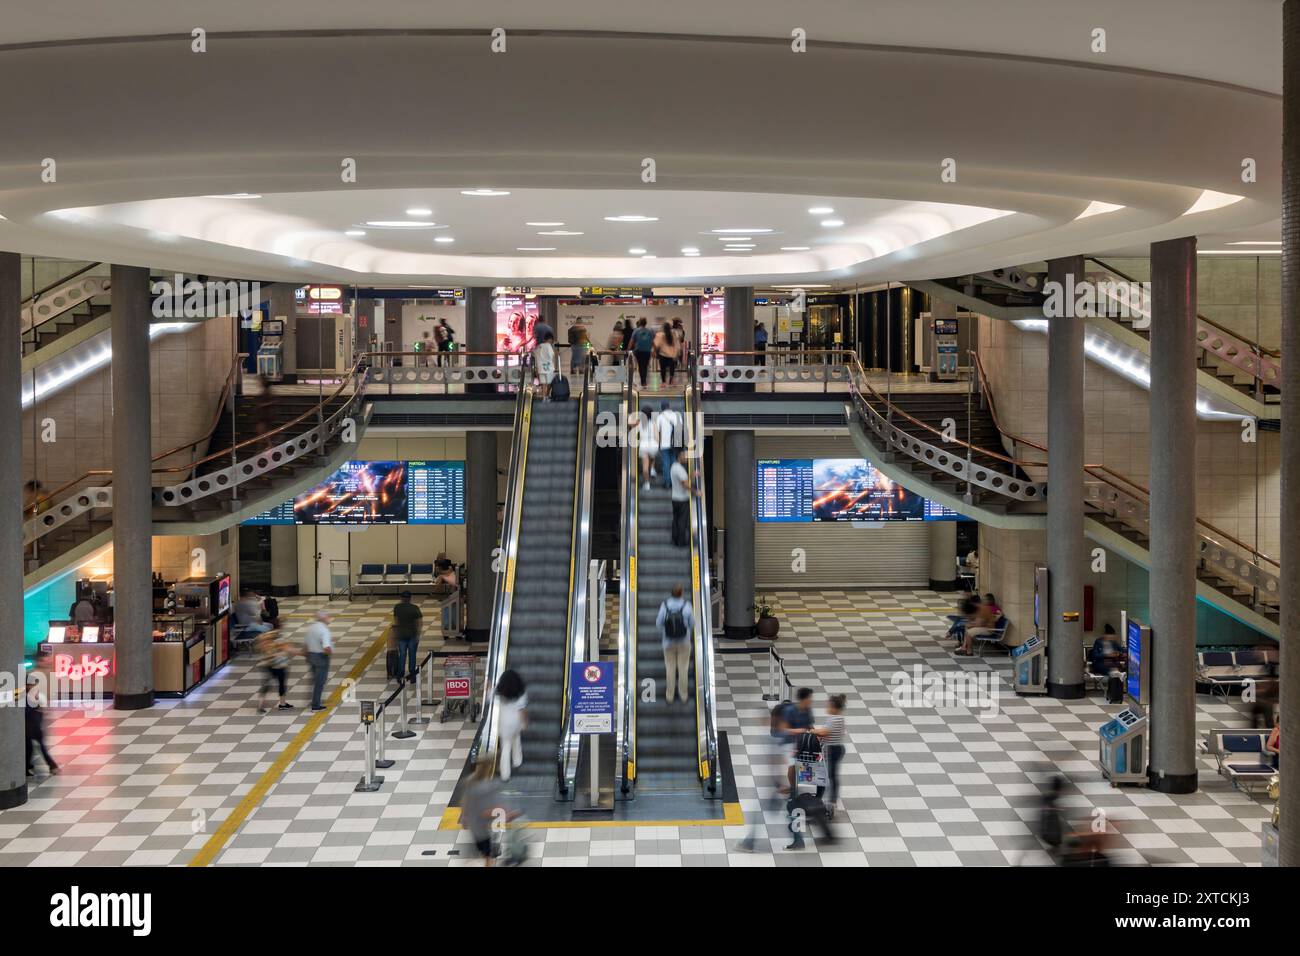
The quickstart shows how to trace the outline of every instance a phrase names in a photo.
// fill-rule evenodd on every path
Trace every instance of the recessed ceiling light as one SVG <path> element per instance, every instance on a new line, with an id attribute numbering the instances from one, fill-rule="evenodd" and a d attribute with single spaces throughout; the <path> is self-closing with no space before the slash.
<path id="1" fill-rule="evenodd" d="M 349 229 L 351 230 L 346 230 L 344 234 L 351 237 L 359 237 L 367 235 L 364 230 L 356 229 Z"/>
<path id="2" fill-rule="evenodd" d="M 632 255 L 643 255 L 648 251 L 644 248 L 634 247 L 628 250 L 628 253 Z"/>
<path id="3" fill-rule="evenodd" d="M 804 246 L 789 246 L 785 247 L 780 247 L 782 251 L 808 251 L 812 247 Z"/>
<path id="4" fill-rule="evenodd" d="M 449 227 L 431 222 L 423 222 L 407 220 L 391 220 L 387 221 L 366 221 L 365 225 L 377 228 L 396 229 L 444 229 Z"/>
<path id="5" fill-rule="evenodd" d="M 720 241 L 729 242 L 746 242 L 752 238 L 748 236 L 719 236 L 717 237 Z"/>
<path id="6" fill-rule="evenodd" d="M 749 228 L 733 228 L 715 229 L 711 231 L 715 234 L 720 234 L 724 235 L 731 234 L 764 234 L 774 232 L 769 228 L 764 228 L 753 227 Z"/>
<path id="7" fill-rule="evenodd" d="M 233 193 L 231 194 L 212 194 L 203 196 L 202 198 L 221 199 L 258 199 L 262 198 L 261 194 L 243 193 Z"/>
<path id="8" fill-rule="evenodd" d="M 682 247 L 681 252 L 685 254 L 698 254 L 699 252 L 698 247 L 691 246 L 689 247 Z"/>
<path id="9" fill-rule="evenodd" d="M 1248 240 L 1234 241 L 1226 243 L 1229 245 L 1250 245 L 1273 246 L 1280 246 L 1282 241 Z"/>
<path id="10" fill-rule="evenodd" d="M 689 251 L 683 253 L 687 257 L 699 257 L 700 253 L 697 251 Z"/>
<path id="11" fill-rule="evenodd" d="M 658 217 L 638 215 L 620 215 L 616 216 L 608 216 L 604 217 L 605 221 L 618 222 L 626 222 L 637 223 L 658 221 Z"/>
<path id="12" fill-rule="evenodd" d="M 461 190 L 461 194 L 467 196 L 490 197 L 507 196 L 511 192 L 504 190 L 500 190 L 489 188 L 477 188 L 473 189 Z"/>
<path id="13" fill-rule="evenodd" d="M 756 248 L 752 245 L 747 245 L 733 246 L 729 245 L 724 247 L 724 251 L 750 251 Z"/>
<path id="14" fill-rule="evenodd" d="M 1257 249 L 1253 250 L 1243 249 L 1197 249 L 1197 255 L 1262 256 L 1268 256 L 1281 255 L 1283 250 L 1277 249 Z"/>
<path id="15" fill-rule="evenodd" d="M 771 288 L 782 289 L 791 289 L 793 290 L 815 288 L 830 288 L 830 284 L 824 284 L 804 283 L 802 284 L 797 284 L 775 285 Z"/>
<path id="16" fill-rule="evenodd" d="M 432 215 L 433 211 L 431 209 L 422 207 L 413 207 L 405 210 L 405 214 L 409 216 L 420 217 Z"/>
<path id="17" fill-rule="evenodd" d="M 565 225 L 565 222 L 559 221 L 530 221 L 525 224 L 531 227 L 560 227 Z"/>
<path id="18" fill-rule="evenodd" d="M 441 243 L 452 243 L 455 241 L 453 237 L 447 236 L 440 236 L 435 238 L 434 242 Z"/>
<path id="19" fill-rule="evenodd" d="M 656 259 L 658 256 L 651 254 L 641 255 L 641 259 Z"/>
<path id="20" fill-rule="evenodd" d="M 827 215 L 832 213 L 835 211 L 833 207 L 827 206 L 815 206 L 808 209 L 808 213 L 815 215 Z"/>
<path id="21" fill-rule="evenodd" d="M 844 220 L 836 219 L 821 220 L 820 226 L 827 228 L 836 228 L 844 225 Z"/>
<path id="22" fill-rule="evenodd" d="M 548 251 L 555 251 L 556 247 L 517 247 L 517 251 L 535 252 Z"/>
<path id="23" fill-rule="evenodd" d="M 538 235 L 549 236 L 580 236 L 585 234 L 580 231 L 572 231 L 559 229 L 557 230 L 549 230 L 539 231 Z"/>

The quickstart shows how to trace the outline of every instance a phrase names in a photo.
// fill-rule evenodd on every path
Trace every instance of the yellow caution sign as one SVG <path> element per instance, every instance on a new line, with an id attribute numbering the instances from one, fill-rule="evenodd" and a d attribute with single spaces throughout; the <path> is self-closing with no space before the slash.
<path id="1" fill-rule="evenodd" d="M 636 573 L 637 567 L 637 560 L 635 555 L 630 555 L 628 561 L 629 588 L 632 592 L 636 592 L 636 587 L 637 577 Z"/>
<path id="2" fill-rule="evenodd" d="M 507 577 L 505 591 L 509 594 L 513 592 L 513 587 L 515 579 L 516 559 L 512 557 L 507 561 Z"/>

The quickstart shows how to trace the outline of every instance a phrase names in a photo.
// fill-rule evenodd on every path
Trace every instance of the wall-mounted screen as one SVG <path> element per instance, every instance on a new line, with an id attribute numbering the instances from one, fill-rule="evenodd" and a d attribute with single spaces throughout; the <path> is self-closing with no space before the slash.
<path id="1" fill-rule="evenodd" d="M 464 522 L 464 461 L 349 461 L 321 484 L 245 522 L 250 524 L 357 525 L 380 524 L 455 524 Z"/>
<path id="2" fill-rule="evenodd" d="M 958 520 L 961 516 L 955 511 L 907 490 L 894 482 L 863 459 L 769 459 L 756 462 L 756 519 L 761 522 L 858 521 L 869 522 L 940 520 Z"/>

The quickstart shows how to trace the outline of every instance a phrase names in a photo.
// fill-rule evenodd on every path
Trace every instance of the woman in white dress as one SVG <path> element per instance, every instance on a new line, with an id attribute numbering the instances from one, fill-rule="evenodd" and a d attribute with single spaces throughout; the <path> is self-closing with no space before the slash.
<path id="1" fill-rule="evenodd" d="M 527 701 L 525 684 L 520 674 L 513 670 L 506 670 L 501 676 L 497 685 L 497 699 L 499 706 L 499 735 L 500 747 L 498 761 L 499 775 L 504 782 L 509 780 L 513 769 L 519 767 L 523 761 L 522 742 L 522 733 L 527 724 Z"/>
<path id="2" fill-rule="evenodd" d="M 551 384 L 557 372 L 557 358 L 553 338 L 550 334 L 544 334 L 544 338 L 533 349 L 533 364 L 539 387 L 539 391 L 543 400 L 549 397 Z"/>
<path id="3" fill-rule="evenodd" d="M 658 431 L 658 416 L 648 404 L 641 407 L 638 424 L 638 450 L 641 457 L 644 486 L 644 490 L 649 490 L 654 463 L 659 454 Z"/>

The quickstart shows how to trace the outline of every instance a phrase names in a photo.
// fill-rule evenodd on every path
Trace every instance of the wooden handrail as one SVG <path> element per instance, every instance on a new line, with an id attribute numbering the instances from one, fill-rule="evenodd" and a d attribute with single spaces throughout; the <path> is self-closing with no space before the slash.
<path id="1" fill-rule="evenodd" d="M 991 417 L 997 430 L 1009 441 L 1028 446 L 1047 454 L 1047 448 L 1043 445 L 1036 442 L 1013 434 L 1003 427 L 997 414 L 995 403 L 980 356 L 976 350 L 968 348 L 968 353 L 974 361 L 977 376 L 982 392 L 986 397 Z M 1047 462 L 1037 463 L 1039 467 L 1046 467 Z"/>

